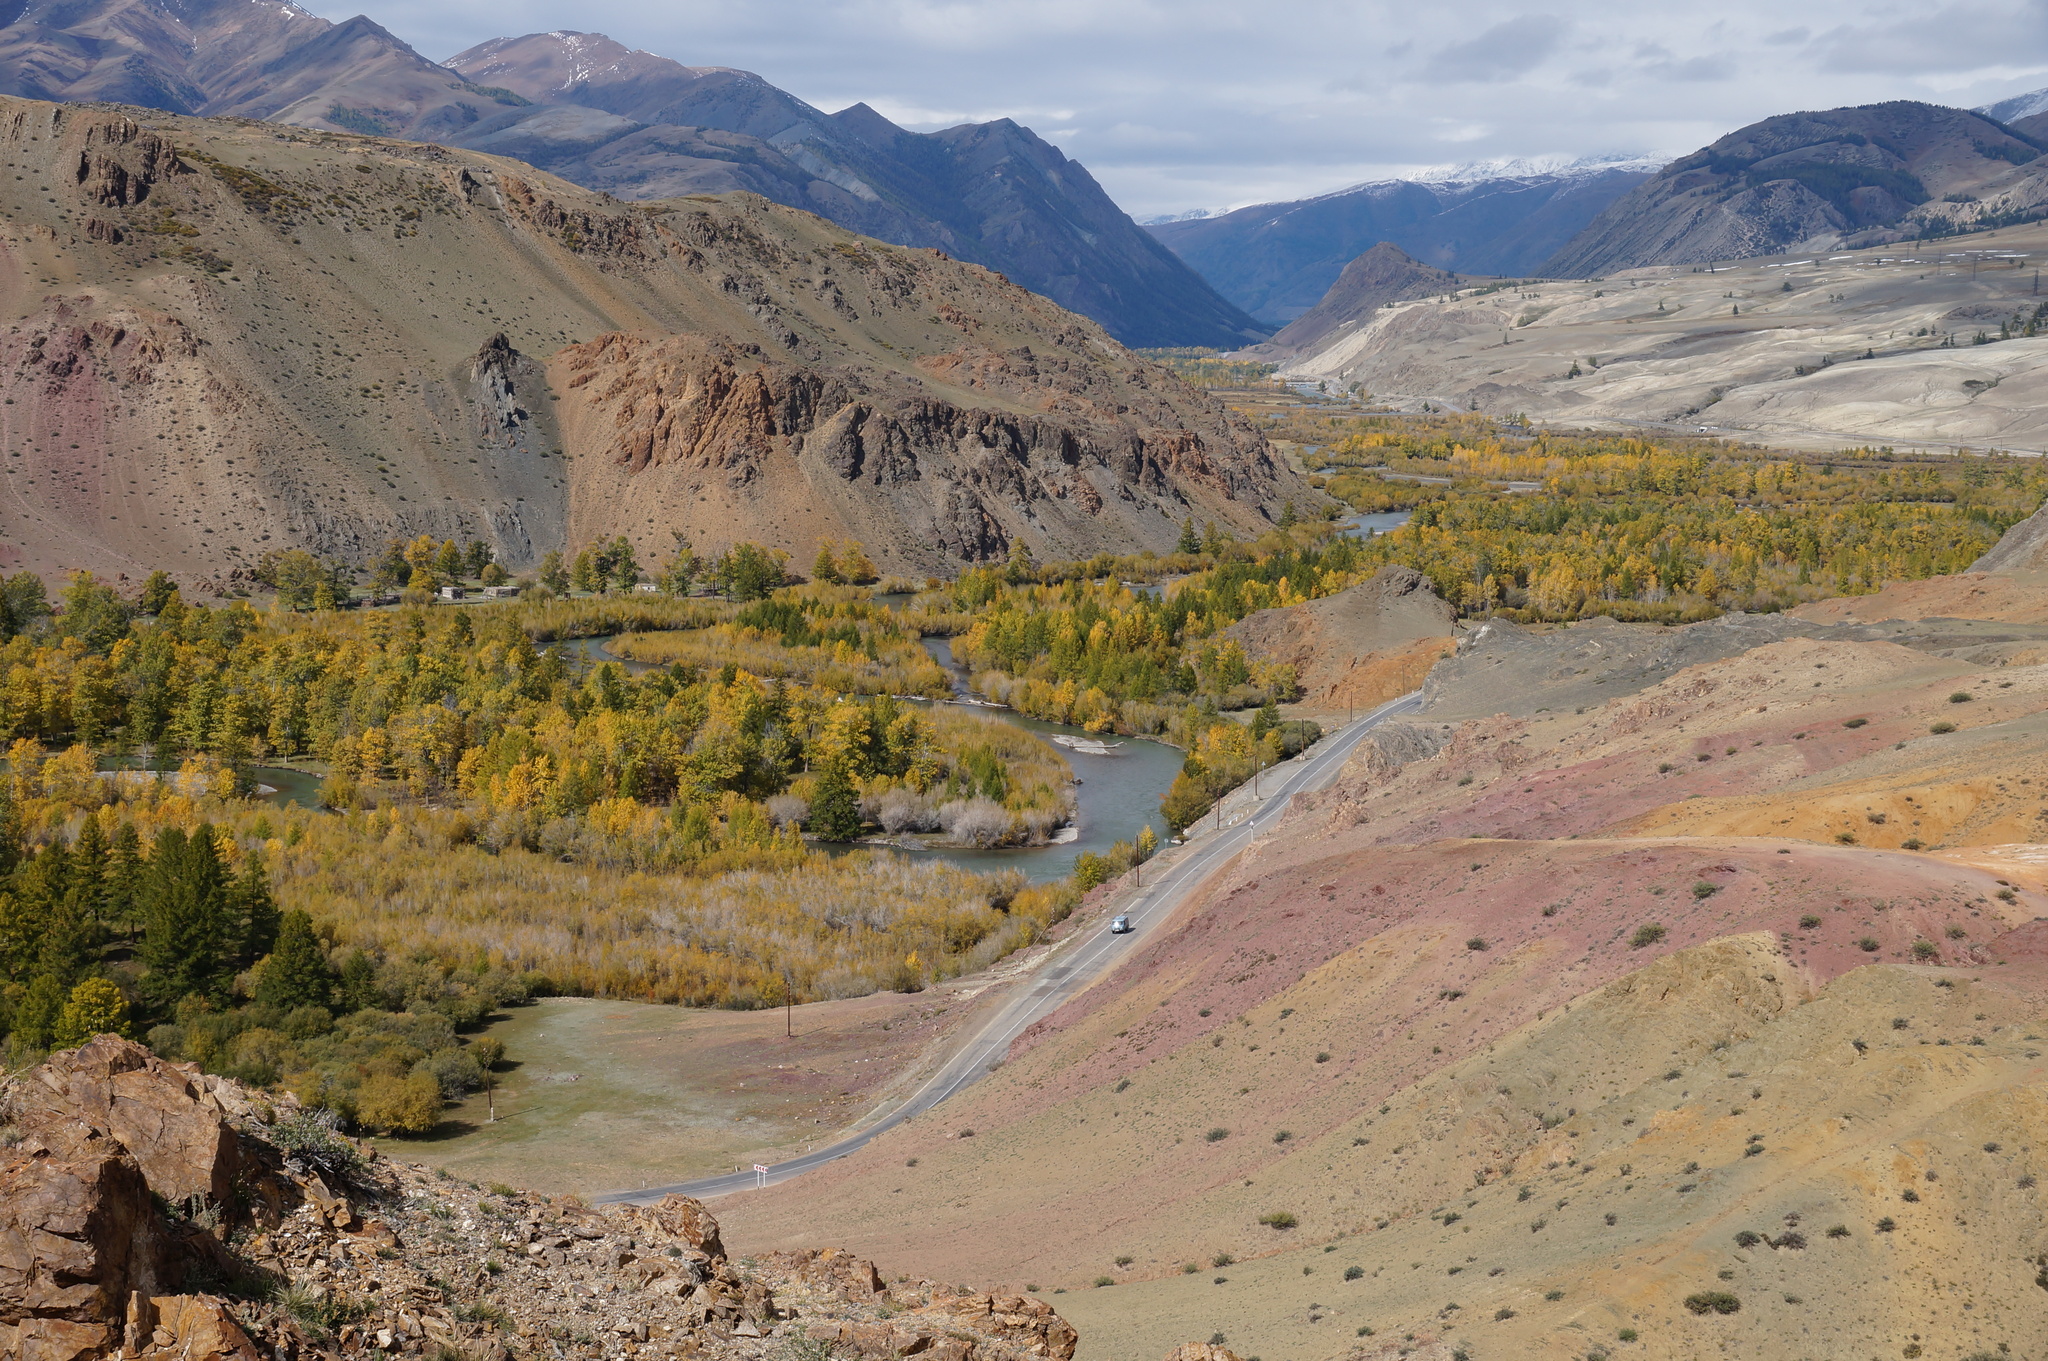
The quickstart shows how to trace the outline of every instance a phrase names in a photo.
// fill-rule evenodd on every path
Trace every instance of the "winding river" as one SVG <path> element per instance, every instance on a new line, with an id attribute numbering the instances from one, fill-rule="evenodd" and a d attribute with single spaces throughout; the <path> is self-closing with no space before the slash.
<path id="1" fill-rule="evenodd" d="M 1075 773 L 1077 806 L 1074 838 L 1047 846 L 982 850 L 947 847 L 892 846 L 901 855 L 938 857 L 977 872 L 1019 868 L 1035 883 L 1068 876 L 1077 857 L 1086 851 L 1105 852 L 1115 841 L 1132 839 L 1148 824 L 1163 841 L 1168 831 L 1157 805 L 1181 767 L 1183 754 L 1173 747 L 1142 739 L 1109 737 L 1111 754 L 1095 755 L 1055 745 Z M 1028 718 L 1006 708 L 978 707 L 971 711 L 985 721 L 1007 723 L 1046 738 L 1062 734 L 1097 741 L 1103 738 L 1082 728 Z M 572 652 L 593 664 L 613 660 L 635 675 L 650 669 L 652 664 L 617 656 L 606 647 L 603 637 L 572 640 Z M 964 700 L 969 695 L 967 679 L 944 638 L 924 638 L 925 649 L 951 674 L 956 695 Z"/>
<path id="2" fill-rule="evenodd" d="M 1115 841 L 1132 839 L 1148 824 L 1163 841 L 1169 832 L 1157 806 L 1182 765 L 1183 754 L 1173 747 L 1146 739 L 1109 737 L 1110 754 L 1097 754 L 1054 745 L 1075 774 L 1077 809 L 1073 838 L 1048 846 L 986 850 L 899 845 L 891 848 L 904 855 L 937 857 L 978 872 L 1020 868 L 1033 881 L 1054 881 L 1069 874 L 1077 857 L 1085 852 L 1106 852 Z M 255 767 L 251 774 L 267 789 L 262 798 L 279 806 L 294 803 L 316 808 L 320 775 L 284 767 Z M 1098 741 L 1103 737 L 1079 727 L 1031 719 L 1004 707 L 977 707 L 974 712 L 985 721 L 1006 723 L 1048 739 L 1062 735 Z M 569 640 L 571 653 L 591 665 L 611 660 L 635 675 L 652 669 L 652 664 L 614 655 L 601 637 Z M 1409 512 L 1355 514 L 1342 521 L 1343 532 L 1360 538 L 1385 533 L 1408 522 Z M 952 678 L 957 703 L 972 698 L 967 675 L 954 659 L 948 638 L 923 638 L 924 647 Z M 895 608 L 909 603 L 912 596 L 876 597 Z"/>

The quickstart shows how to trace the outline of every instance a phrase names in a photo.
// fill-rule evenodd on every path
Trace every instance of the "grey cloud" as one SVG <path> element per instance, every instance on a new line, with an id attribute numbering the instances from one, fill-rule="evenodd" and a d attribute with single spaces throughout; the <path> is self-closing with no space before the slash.
<path id="1" fill-rule="evenodd" d="M 2048 0 L 2030 0 L 2023 4 L 1970 3 L 1945 5 L 1904 21 L 1879 24 L 1847 22 L 1821 34 L 1814 45 L 1823 55 L 1823 71 L 1920 75 L 1969 71 L 2048 59 Z"/>
<path id="2" fill-rule="evenodd" d="M 1651 74 L 1664 79 L 1682 81 L 1723 81 L 1731 79 L 1735 75 L 1736 63 L 1724 53 L 1713 56 L 1699 56 L 1676 62 L 1657 62 L 1648 67 Z"/>
<path id="3" fill-rule="evenodd" d="M 1471 40 L 1440 49 L 1423 68 L 1422 74 L 1429 80 L 1453 82 L 1505 82 L 1533 70 L 1558 47 L 1566 28 L 1564 22 L 1549 15 L 1526 15 L 1495 25 Z"/>

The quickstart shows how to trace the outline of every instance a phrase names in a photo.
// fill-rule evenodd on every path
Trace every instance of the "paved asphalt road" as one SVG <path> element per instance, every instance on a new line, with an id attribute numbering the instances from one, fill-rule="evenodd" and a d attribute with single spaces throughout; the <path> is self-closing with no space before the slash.
<path id="1" fill-rule="evenodd" d="M 740 1171 L 678 1184 L 599 1196 L 598 1202 L 650 1202 L 672 1192 L 703 1198 L 779 1183 L 856 1152 L 880 1134 L 936 1106 L 985 1075 L 1022 1032 L 1101 977 L 1156 932 L 1209 873 L 1235 855 L 1282 815 L 1293 794 L 1329 784 L 1360 739 L 1380 722 L 1416 711 L 1420 703 L 1420 691 L 1387 703 L 1322 741 L 1306 756 L 1261 776 L 1276 787 L 1250 815 L 1223 830 L 1202 835 L 1124 907 L 1134 931 L 1113 936 L 1105 925 L 1067 949 L 1053 952 L 1034 975 L 1020 981 L 1011 998 L 914 1093 L 884 1119 L 832 1144 L 769 1167 L 766 1175 Z"/>

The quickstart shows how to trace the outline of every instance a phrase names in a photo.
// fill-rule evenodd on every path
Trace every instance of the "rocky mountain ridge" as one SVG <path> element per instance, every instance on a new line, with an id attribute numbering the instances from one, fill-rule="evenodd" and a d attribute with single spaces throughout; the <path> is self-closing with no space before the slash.
<path id="1" fill-rule="evenodd" d="M 1906 239 L 1938 226 L 1963 227 L 2026 220 L 2048 210 L 2048 143 L 1978 113 L 1911 101 L 1776 116 L 1740 129 L 1675 162 L 1612 203 L 1534 272 L 1550 278 L 1584 278 L 1647 265 L 1692 265 Z"/>
<path id="2" fill-rule="evenodd" d="M 602 35 L 563 30 L 489 41 L 438 65 L 362 15 L 336 25 L 280 0 L 35 0 L 0 23 L 0 93 L 49 100 L 128 103 L 183 114 L 259 118 L 296 127 L 432 142 L 522 159 L 578 184 L 637 201 L 746 190 L 900 245 L 940 249 L 1007 274 L 1135 345 L 1237 345 L 1265 333 L 1123 215 L 1085 170 L 1035 134 L 1007 119 L 920 135 L 901 130 L 862 104 L 829 116 L 746 71 L 683 64 L 627 48 Z"/>
<path id="3" fill-rule="evenodd" d="M 1314 496 L 1244 421 L 1073 315 L 982 267 L 872 241 L 750 195 L 631 206 L 495 157 L 379 138 L 0 98 L 0 196 L 8 221 L 0 240 L 0 441 L 9 451 L 0 526 L 17 566 L 211 574 L 289 546 L 359 562 L 392 537 L 483 538 L 515 569 L 551 550 L 625 533 L 646 563 L 662 561 L 679 529 L 709 552 L 747 536 L 808 561 L 820 538 L 860 538 L 883 569 L 924 573 L 1024 544 L 1042 560 L 1171 545 L 1188 514 L 1250 532 Z M 833 406 L 806 412 L 757 404 L 723 407 L 718 467 L 639 457 L 632 440 L 758 370 Z M 588 381 L 577 346 L 643 354 L 674 337 L 645 389 Z M 860 483 L 898 433 L 889 453 L 887 486 Z"/>

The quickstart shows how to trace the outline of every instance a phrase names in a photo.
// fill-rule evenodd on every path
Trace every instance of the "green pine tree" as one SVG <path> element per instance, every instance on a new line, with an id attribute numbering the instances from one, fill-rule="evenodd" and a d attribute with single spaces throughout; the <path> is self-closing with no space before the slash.
<path id="1" fill-rule="evenodd" d="M 1175 551 L 1181 554 L 1196 554 L 1202 551 L 1201 540 L 1195 529 L 1191 515 L 1183 520 Z"/>
<path id="2" fill-rule="evenodd" d="M 27 983 L 41 955 L 48 922 L 47 914 L 34 902 L 16 892 L 0 892 L 0 983 Z"/>
<path id="3" fill-rule="evenodd" d="M 11 876 L 19 866 L 24 854 L 25 839 L 18 814 L 6 785 L 0 782 L 0 878 Z"/>
<path id="4" fill-rule="evenodd" d="M 862 828 L 857 792 L 847 772 L 839 762 L 833 761 L 823 766 L 817 779 L 810 808 L 809 827 L 821 840 L 832 842 L 849 842 L 860 834 Z"/>
<path id="5" fill-rule="evenodd" d="M 91 914 L 94 907 L 83 890 L 75 889 L 65 895 L 50 912 L 42 939 L 37 965 L 38 972 L 51 975 L 67 989 L 99 960 L 101 940 L 98 927 Z"/>
<path id="6" fill-rule="evenodd" d="M 280 915 L 271 888 L 269 874 L 259 855 L 251 852 L 246 858 L 229 891 L 230 913 L 238 931 L 239 947 L 236 960 L 240 967 L 247 968 L 273 951 L 279 939 Z"/>
<path id="7" fill-rule="evenodd" d="M 96 811 L 87 815 L 71 849 L 71 875 L 72 891 L 81 894 L 86 913 L 95 921 L 102 920 L 105 894 L 105 877 L 109 862 L 111 849 L 99 815 Z"/>
<path id="8" fill-rule="evenodd" d="M 16 892 L 33 905 L 46 921 L 71 889 L 71 858 L 68 848 L 59 840 L 27 855 L 14 876 Z"/>
<path id="9" fill-rule="evenodd" d="M 346 960 L 341 968 L 337 1000 L 339 1012 L 349 1013 L 381 1006 L 382 999 L 375 983 L 376 966 L 366 952 L 358 948 Z"/>
<path id="10" fill-rule="evenodd" d="M 257 1002 L 288 1009 L 304 1006 L 332 1007 L 337 979 L 308 915 L 302 911 L 293 911 L 283 916 L 274 948 L 263 965 L 255 992 Z"/>
<path id="11" fill-rule="evenodd" d="M 112 836 L 103 877 L 101 919 L 117 930 L 132 932 L 140 886 L 146 863 L 142 855 L 139 835 L 132 821 L 123 821 Z"/>
<path id="12" fill-rule="evenodd" d="M 47 1050 L 51 1045 L 62 1010 L 67 999 L 67 989 L 55 976 L 41 973 L 31 981 L 15 1013 L 11 1035 L 25 1048 L 33 1050 Z"/>
<path id="13" fill-rule="evenodd" d="M 224 996 L 233 975 L 233 953 L 237 942 L 229 912 L 228 887 L 219 861 L 213 828 L 203 823 L 189 837 L 172 827 L 160 831 L 142 882 L 139 907 L 144 931 L 139 955 L 147 970 L 140 983 L 144 998 L 155 1010 L 166 1011 L 189 994 L 205 997 Z"/>

